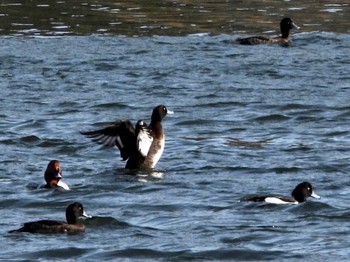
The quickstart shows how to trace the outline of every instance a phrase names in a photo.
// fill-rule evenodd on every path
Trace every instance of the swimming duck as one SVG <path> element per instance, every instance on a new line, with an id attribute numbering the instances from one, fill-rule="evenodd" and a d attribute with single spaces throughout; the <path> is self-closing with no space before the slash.
<path id="1" fill-rule="evenodd" d="M 129 120 L 117 120 L 114 124 L 100 130 L 80 133 L 96 142 L 105 146 L 117 146 L 120 151 L 121 157 L 123 161 L 127 161 L 125 168 L 130 169 L 143 169 L 154 168 L 161 156 L 164 150 L 165 140 L 165 135 L 161 123 L 164 117 L 168 114 L 174 114 L 165 105 L 158 105 L 153 110 L 150 125 L 147 125 L 143 120 L 139 120 L 134 128 L 132 124 Z"/>
<path id="2" fill-rule="evenodd" d="M 236 40 L 238 44 L 245 45 L 252 45 L 263 44 L 288 43 L 289 41 L 289 31 L 292 29 L 300 29 L 288 16 L 287 18 L 283 18 L 280 23 L 281 37 L 271 38 L 263 36 L 256 36 L 245 38 L 241 38 Z"/>
<path id="3" fill-rule="evenodd" d="M 57 160 L 51 160 L 48 165 L 44 175 L 46 183 L 46 184 L 41 187 L 48 188 L 62 188 L 66 190 L 70 190 L 69 186 L 64 182 L 62 180 L 62 170 L 60 164 L 61 163 Z"/>
<path id="4" fill-rule="evenodd" d="M 263 202 L 277 204 L 296 204 L 300 203 L 305 202 L 308 197 L 311 197 L 319 199 L 320 197 L 313 190 L 312 185 L 308 182 L 304 182 L 299 184 L 298 184 L 292 192 L 291 197 L 287 196 L 276 195 L 272 195 L 254 196 L 243 198 L 239 201 Z"/>
<path id="5" fill-rule="evenodd" d="M 24 223 L 23 227 L 19 228 L 20 229 L 10 231 L 9 233 L 21 232 L 38 233 L 43 233 L 41 234 L 50 233 L 77 233 L 85 231 L 85 225 L 79 221 L 79 217 L 84 217 L 91 218 L 91 216 L 88 216 L 84 210 L 83 206 L 80 202 L 76 202 L 69 205 L 66 210 L 66 217 L 67 223 L 59 221 L 51 220 L 41 220 L 33 222 Z"/>

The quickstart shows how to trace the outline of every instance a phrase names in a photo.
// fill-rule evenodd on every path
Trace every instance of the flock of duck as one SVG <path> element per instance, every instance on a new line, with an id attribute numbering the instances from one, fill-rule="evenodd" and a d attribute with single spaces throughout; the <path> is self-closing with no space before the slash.
<path id="1" fill-rule="evenodd" d="M 104 146 L 111 147 L 115 146 L 119 149 L 122 160 L 126 162 L 125 168 L 130 169 L 151 169 L 155 167 L 161 156 L 164 150 L 165 140 L 165 135 L 161 122 L 167 114 L 174 114 L 165 105 L 158 105 L 153 110 L 149 126 L 142 120 L 138 121 L 135 126 L 128 120 L 118 120 L 113 124 L 98 130 L 85 132 L 81 132 L 81 134 Z M 22 227 L 18 229 L 10 231 L 10 233 L 18 232 L 41 233 L 75 233 L 85 231 L 85 225 L 78 219 L 81 217 L 92 218 L 85 213 L 82 203 L 76 202 L 69 205 L 66 210 L 66 222 L 51 220 L 42 220 L 24 223 Z M 266 195 L 248 196 L 239 200 L 243 202 L 263 202 L 277 204 L 298 204 L 306 201 L 308 197 L 320 198 L 313 190 L 312 185 L 308 182 L 302 182 L 295 187 L 290 196 L 276 195 Z M 271 38 L 259 36 L 237 39 L 237 43 L 244 45 L 287 43 L 289 40 L 289 31 L 292 29 L 299 29 L 290 18 L 283 18 L 280 23 L 281 37 Z M 58 160 L 51 160 L 48 165 L 44 175 L 46 183 L 42 188 L 60 188 L 66 190 L 70 190 L 69 186 L 62 180 L 62 169 Z"/>

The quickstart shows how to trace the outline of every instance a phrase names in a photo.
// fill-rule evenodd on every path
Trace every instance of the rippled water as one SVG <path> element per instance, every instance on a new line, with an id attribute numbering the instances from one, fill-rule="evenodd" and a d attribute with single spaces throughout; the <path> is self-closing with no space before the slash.
<path id="1" fill-rule="evenodd" d="M 294 43 L 289 48 L 266 46 L 247 47 L 230 44 L 237 36 L 206 36 L 133 38 L 117 37 L 86 37 L 22 38 L 2 37 L 0 64 L 1 86 L 1 114 L 0 167 L 2 224 L 1 235 L 3 246 L 1 259 L 114 259 L 217 260 L 221 259 L 250 260 L 344 259 L 348 257 L 349 228 L 348 193 L 349 153 L 348 146 L 350 138 L 348 123 L 350 117 L 348 56 L 350 36 L 327 33 L 301 33 L 293 35 Z M 92 129 L 96 123 L 113 121 L 118 118 L 149 119 L 152 107 L 163 102 L 177 114 L 165 118 L 166 148 L 155 173 L 158 177 L 128 175 L 116 149 L 102 149 L 80 135 L 79 131 Z M 23 222 L 41 218 L 64 219 L 64 210 L 69 202 L 80 200 L 93 218 L 86 221 L 87 231 L 80 235 L 46 236 L 7 234 L 8 230 L 16 228 Z M 238 203 L 239 197 L 253 193 L 277 192 L 289 194 L 296 184 L 305 180 L 310 181 L 322 199 L 291 207 Z M 57 158 L 61 161 L 66 182 L 73 188 L 70 192 L 37 190 L 34 185 L 43 183 L 43 173 L 49 160 Z"/>
<path id="2" fill-rule="evenodd" d="M 93 33 L 98 34 L 105 34 L 134 36 L 165 35 L 186 35 L 196 33 L 206 33 L 217 34 L 237 32 L 273 32 L 277 29 L 282 16 L 290 16 L 307 31 L 312 31 L 316 30 L 341 33 L 349 32 L 350 6 L 349 1 L 321 0 L 316 1 L 264 0 L 229 0 L 219 1 L 203 0 L 199 1 L 185 0 L 140 1 L 136 0 L 120 1 L 114 0 L 72 1 L 58 0 L 54 1 L 40 0 L 23 1 L 13 0 L 3 0 L 0 4 L 0 34 L 10 35 L 84 35 Z"/>
<path id="3" fill-rule="evenodd" d="M 125 37 L 118 36 L 0 37 L 0 44 L 0 207 L 2 218 L 0 233 L 2 248 L 0 259 L 37 260 L 152 260 L 175 261 L 194 260 L 245 260 L 294 261 L 347 260 L 349 256 L 349 164 L 350 75 L 349 60 L 350 34 L 302 30 L 292 34 L 293 44 L 287 48 L 276 46 L 239 46 L 232 43 L 240 34 L 211 36 L 207 34 L 181 36 Z M 103 123 L 122 118 L 149 120 L 152 108 L 161 102 L 176 113 L 165 118 L 166 148 L 155 172 L 133 175 L 125 171 L 117 149 L 104 149 L 80 135 L 79 131 L 90 130 Z M 81 201 L 92 218 L 85 221 L 87 232 L 77 235 L 35 235 L 6 233 L 27 221 L 46 218 L 64 220 L 65 206 L 74 201 Z M 297 206 L 282 206 L 240 203 L 239 199 L 247 194 L 275 192 L 288 195 L 300 181 L 310 181 L 321 200 L 312 199 Z M 50 159 L 60 159 L 64 178 L 73 190 L 66 192 L 36 189 L 43 181 L 44 171 Z"/>

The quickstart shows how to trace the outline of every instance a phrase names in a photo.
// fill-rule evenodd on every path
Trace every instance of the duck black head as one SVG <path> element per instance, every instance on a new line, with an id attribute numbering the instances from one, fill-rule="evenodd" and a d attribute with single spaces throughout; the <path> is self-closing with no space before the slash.
<path id="1" fill-rule="evenodd" d="M 285 18 L 283 18 L 280 23 L 280 27 L 281 33 L 283 38 L 287 38 L 289 35 L 289 30 L 294 29 L 301 29 L 290 19 L 292 18 L 287 17 Z"/>
<path id="2" fill-rule="evenodd" d="M 152 122 L 161 122 L 164 117 L 168 114 L 173 114 L 173 111 L 168 110 L 166 106 L 162 105 L 159 105 L 153 109 L 152 115 L 151 120 L 152 118 Z"/>
<path id="3" fill-rule="evenodd" d="M 319 198 L 320 198 L 318 195 L 313 192 L 313 190 L 312 185 L 308 182 L 305 182 L 298 184 L 295 188 L 292 193 L 292 195 L 296 201 L 301 202 L 305 202 L 308 197 Z"/>
<path id="4" fill-rule="evenodd" d="M 82 204 L 78 202 L 74 202 L 67 207 L 66 211 L 66 215 L 67 223 L 70 224 L 74 224 L 78 222 L 79 217 L 89 217 L 84 210 L 83 206 Z"/>

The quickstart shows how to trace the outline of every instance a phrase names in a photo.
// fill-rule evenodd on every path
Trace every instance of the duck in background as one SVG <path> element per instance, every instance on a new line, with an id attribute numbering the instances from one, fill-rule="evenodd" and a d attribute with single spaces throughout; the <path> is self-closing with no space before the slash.
<path id="1" fill-rule="evenodd" d="M 312 185 L 308 182 L 303 182 L 299 184 L 298 184 L 292 192 L 291 197 L 271 194 L 272 195 L 252 196 L 246 197 L 241 199 L 240 201 L 243 202 L 263 202 L 275 204 L 298 204 L 306 201 L 308 197 L 311 197 L 319 199 L 320 197 L 313 190 L 313 189 Z"/>
<path id="2" fill-rule="evenodd" d="M 165 144 L 165 135 L 161 123 L 164 117 L 168 114 L 174 114 L 165 105 L 158 105 L 153 110 L 150 125 L 147 125 L 143 120 L 139 120 L 136 125 L 135 128 L 129 120 L 117 120 L 114 124 L 99 130 L 87 132 L 80 132 L 85 136 L 102 145 L 111 147 L 116 146 L 119 150 L 123 161 L 127 161 L 125 168 L 130 169 L 147 169 L 154 168 L 163 153 Z"/>
<path id="3" fill-rule="evenodd" d="M 79 217 L 84 217 L 91 218 L 91 216 L 88 216 L 84 210 L 83 206 L 80 202 L 75 202 L 71 204 L 66 208 L 66 219 L 68 223 L 54 220 L 39 220 L 37 221 L 24 223 L 22 227 L 16 230 L 9 231 L 9 233 L 16 233 L 20 232 L 37 233 L 45 234 L 56 233 L 79 233 L 85 231 L 85 226 L 79 219 Z"/>
<path id="4" fill-rule="evenodd" d="M 263 36 L 256 36 L 244 38 L 240 38 L 236 40 L 237 43 L 243 45 L 248 45 L 269 44 L 285 44 L 290 42 L 289 35 L 289 31 L 292 29 L 301 29 L 288 17 L 281 19 L 280 25 L 281 35 L 281 36 L 273 38 L 271 38 Z"/>
<path id="5" fill-rule="evenodd" d="M 51 160 L 48 165 L 44 175 L 46 183 L 46 184 L 40 187 L 45 188 L 61 188 L 66 190 L 70 190 L 69 186 L 64 182 L 62 180 L 62 170 L 60 164 L 61 163 L 57 160 Z"/>

